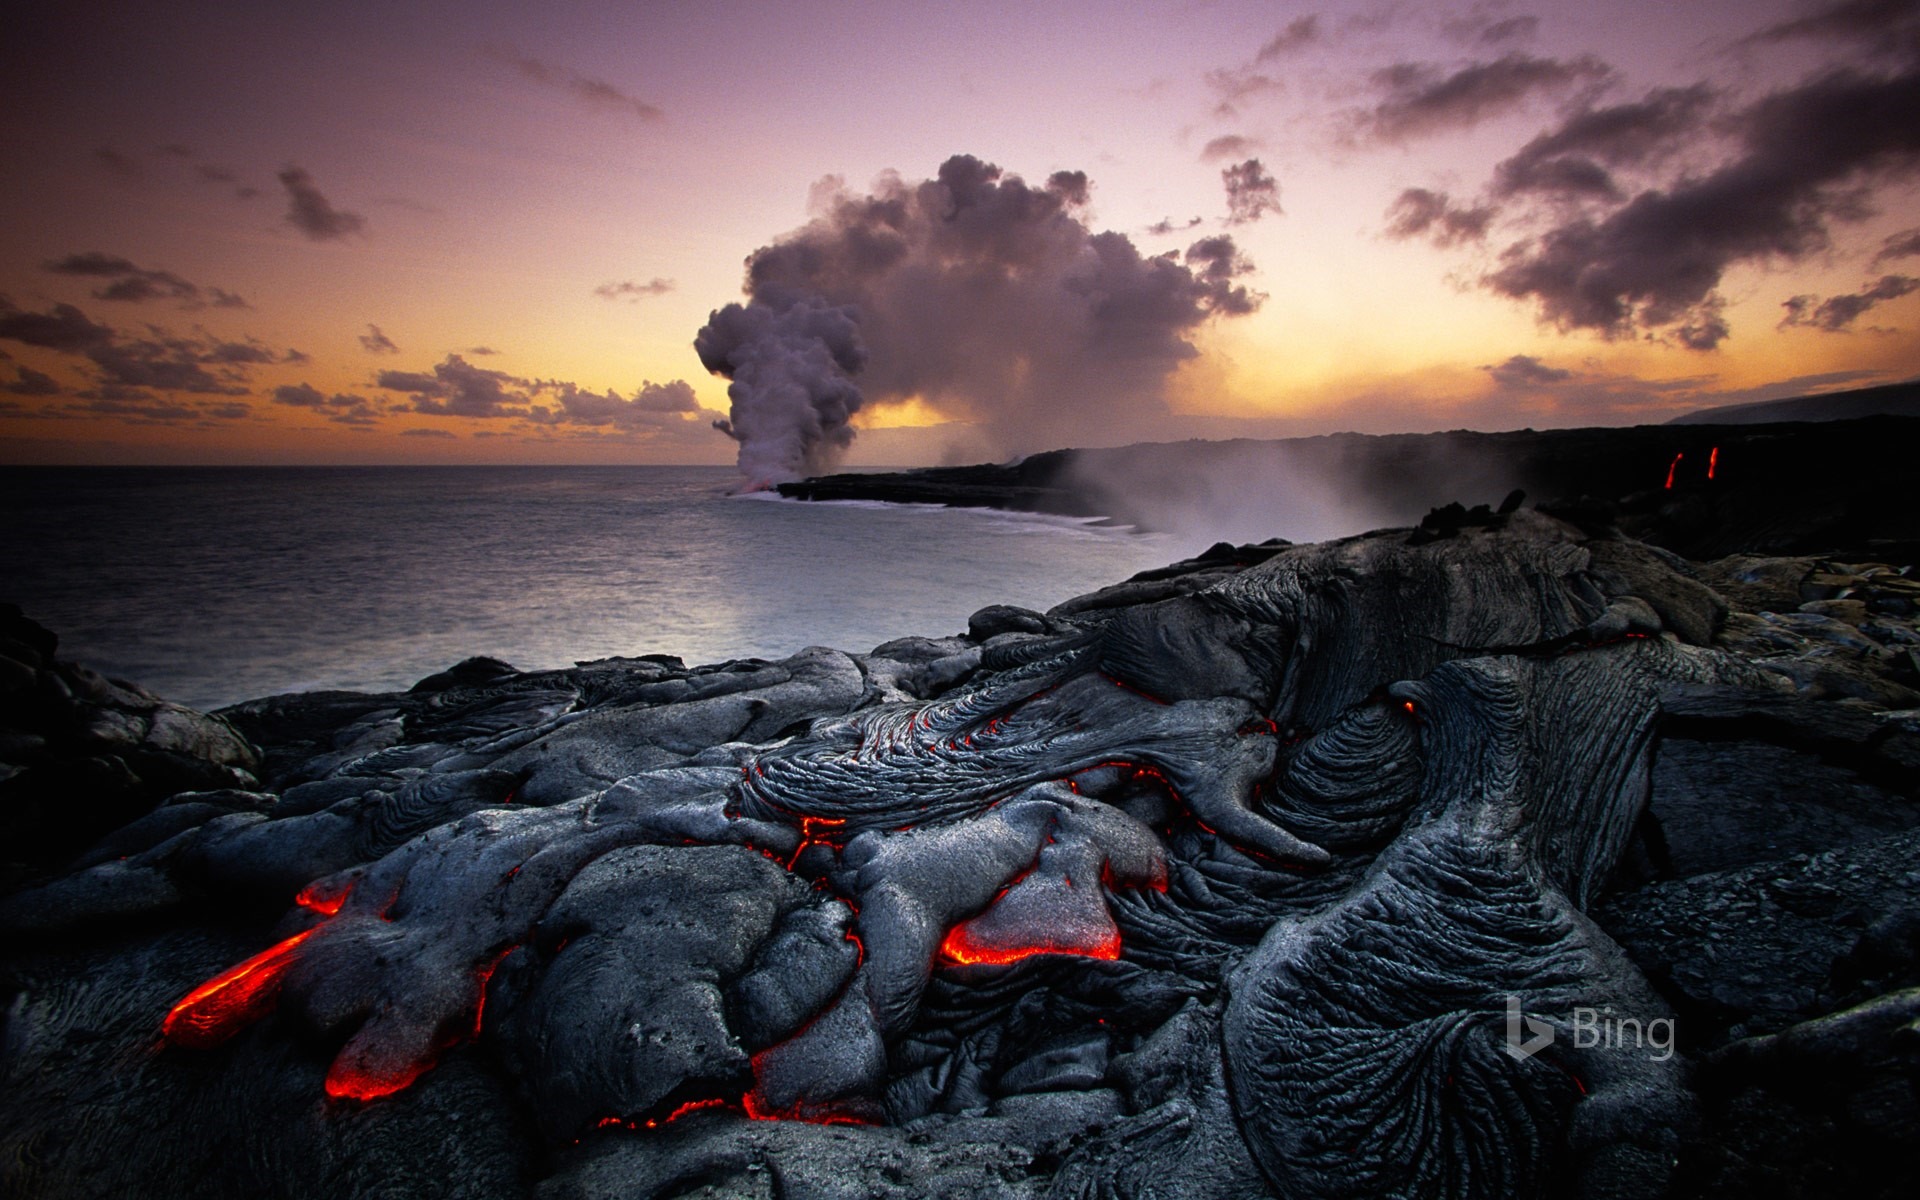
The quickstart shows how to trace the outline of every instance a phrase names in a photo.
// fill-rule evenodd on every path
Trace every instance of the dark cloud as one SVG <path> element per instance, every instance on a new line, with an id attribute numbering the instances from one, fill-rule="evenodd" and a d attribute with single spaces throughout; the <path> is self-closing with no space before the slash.
<path id="1" fill-rule="evenodd" d="M 267 365 L 280 361 L 274 351 L 262 344 L 250 340 L 245 342 L 216 342 L 207 343 L 204 350 L 204 361 L 223 364 Z"/>
<path id="2" fill-rule="evenodd" d="M 596 393 L 568 381 L 524 378 L 471 365 L 458 355 L 451 355 L 427 372 L 385 371 L 376 376 L 376 386 L 411 397 L 401 410 L 427 415 L 487 420 L 506 419 L 528 422 L 527 428 L 567 427 L 593 433 L 657 442 L 669 437 L 711 439 L 711 423 L 718 414 L 699 408 L 690 385 L 680 380 L 662 384 L 645 383 L 631 399 L 612 392 Z M 300 403 L 310 407 L 313 396 L 303 392 Z"/>
<path id="3" fill-rule="evenodd" d="M 1920 256 L 1920 228 L 1915 228 L 1887 236 L 1872 260 L 1871 265 L 1877 267 L 1884 263 L 1910 257 Z"/>
<path id="4" fill-rule="evenodd" d="M 81 276 L 111 277 L 144 273 L 128 259 L 99 252 L 72 253 L 64 258 L 43 264 L 43 269 L 56 273 Z"/>
<path id="5" fill-rule="evenodd" d="M 1659 164 L 1683 148 L 1683 138 L 1701 128 L 1709 113 L 1714 94 L 1705 85 L 1654 90 L 1640 101 L 1582 109 L 1554 129 L 1535 137 L 1496 167 L 1492 190 L 1496 196 L 1510 197 L 1526 191 L 1619 198 L 1623 192 L 1606 168 L 1640 168 Z"/>
<path id="6" fill-rule="evenodd" d="M 1421 188 L 1404 189 L 1387 211 L 1387 235 L 1397 240 L 1424 238 L 1443 248 L 1484 238 L 1497 210 L 1487 206 L 1464 207 L 1456 205 L 1448 194 Z"/>
<path id="7" fill-rule="evenodd" d="M 289 205 L 285 220 L 308 238 L 318 241 L 342 239 L 361 231 L 366 222 L 360 214 L 334 208 L 315 185 L 310 174 L 296 165 L 289 165 L 278 173 L 277 177 L 288 195 Z"/>
<path id="8" fill-rule="evenodd" d="M 92 322 L 82 311 L 69 304 L 56 304 L 49 313 L 34 313 L 19 309 L 0 297 L 0 340 L 11 340 L 62 352 L 79 353 L 110 343 L 116 335 L 110 327 Z"/>
<path id="9" fill-rule="evenodd" d="M 458 436 L 447 429 L 427 427 L 415 427 L 400 430 L 401 436 L 421 438 L 448 439 L 453 439 Z"/>
<path id="10" fill-rule="evenodd" d="M 169 271 L 140 268 L 125 258 L 94 252 L 70 254 L 64 258 L 42 264 L 45 270 L 60 274 L 108 279 L 108 283 L 92 292 L 93 298 L 111 301 L 136 302 L 159 299 L 172 299 L 193 303 L 199 300 L 201 288 Z"/>
<path id="11" fill-rule="evenodd" d="M 249 391 L 243 374 L 236 370 L 218 368 L 257 364 L 271 359 L 254 356 L 251 348 L 231 343 L 210 344 L 192 339 L 163 337 L 118 341 L 88 350 L 87 357 L 99 369 L 102 382 L 109 386 L 195 394 L 243 395 Z"/>
<path id="12" fill-rule="evenodd" d="M 1709 295 L 1706 299 L 1692 307 L 1683 319 L 1676 324 L 1672 331 L 1674 338 L 1685 348 L 1698 351 L 1711 351 L 1730 335 L 1730 327 L 1724 317 L 1725 300 L 1717 295 Z"/>
<path id="13" fill-rule="evenodd" d="M 1320 37 L 1320 17 L 1316 14 L 1310 14 L 1295 19 L 1262 46 L 1256 56 L 1256 62 L 1266 62 L 1289 55 L 1317 42 Z"/>
<path id="14" fill-rule="evenodd" d="M 499 351 L 491 347 L 482 345 L 469 348 L 465 353 L 475 356 L 493 356 L 499 354 Z"/>
<path id="15" fill-rule="evenodd" d="M 612 391 L 597 394 L 566 385 L 555 392 L 555 408 L 536 408 L 533 420 L 548 425 L 572 425 L 609 429 L 626 433 L 681 429 L 688 425 L 688 418 L 702 414 L 690 384 L 677 380 L 666 384 L 645 383 L 632 399 L 624 399 Z"/>
<path id="16" fill-rule="evenodd" d="M 643 284 L 629 281 L 610 282 L 594 288 L 594 294 L 604 299 L 615 300 L 624 298 L 635 301 L 644 296 L 655 296 L 667 294 L 676 288 L 673 280 L 656 277 Z"/>
<path id="17" fill-rule="evenodd" d="M 238 295 L 217 287 L 206 288 L 209 303 L 215 308 L 247 309 L 251 307 L 243 298 Z"/>
<path id="18" fill-rule="evenodd" d="M 295 385 L 285 385 L 275 388 L 273 394 L 273 402 L 289 406 L 316 409 L 324 407 L 328 401 L 325 394 L 305 383 Z"/>
<path id="19" fill-rule="evenodd" d="M 1255 222 L 1268 213 L 1282 213 L 1278 180 L 1265 170 L 1257 157 L 1223 169 L 1221 175 L 1227 198 L 1228 210 L 1228 223 L 1237 225 Z"/>
<path id="20" fill-rule="evenodd" d="M 399 348 L 377 325 L 369 323 L 365 334 L 359 335 L 358 339 L 364 350 L 369 353 L 382 354 L 399 353 Z"/>
<path id="21" fill-rule="evenodd" d="M 1215 115 L 1222 117 L 1237 116 L 1246 102 L 1255 97 L 1271 92 L 1281 92 L 1285 90 L 1280 80 L 1251 68 L 1233 68 L 1209 71 L 1205 78 L 1208 85 L 1219 97 L 1214 110 Z"/>
<path id="22" fill-rule="evenodd" d="M 1151 235 L 1160 236 L 1167 235 L 1196 227 L 1204 223 L 1204 218 L 1195 216 L 1182 223 L 1176 223 L 1171 217 L 1165 218 L 1147 227 L 1145 232 Z"/>
<path id="23" fill-rule="evenodd" d="M 297 385 L 284 385 L 274 389 L 272 395 L 273 403 L 315 411 L 330 421 L 351 427 L 364 428 L 377 424 L 383 413 L 382 409 L 366 397 L 348 393 L 336 393 L 329 396 L 303 382 Z"/>
<path id="24" fill-rule="evenodd" d="M 1498 386 L 1511 390 L 1535 390 L 1563 383 L 1574 377 L 1572 370 L 1550 367 L 1534 356 L 1515 354 L 1500 364 L 1484 365 L 1481 369 L 1487 371 Z"/>
<path id="25" fill-rule="evenodd" d="M 1920 289 L 1920 279 L 1899 275 L 1885 275 L 1880 280 L 1856 293 L 1829 297 L 1823 301 L 1811 295 L 1796 296 L 1783 303 L 1787 313 L 1780 326 L 1808 326 L 1830 332 L 1838 332 L 1848 330 L 1857 318 L 1879 303 L 1900 298 Z"/>
<path id="26" fill-rule="evenodd" d="M 1511 42 L 1529 40 L 1536 34 L 1539 24 L 1539 18 L 1532 16 L 1518 16 L 1494 22 L 1479 32 L 1478 41 L 1486 45 L 1496 45 Z"/>
<path id="27" fill-rule="evenodd" d="M 1257 311 L 1266 298 L 1264 294 L 1252 291 L 1235 281 L 1254 271 L 1253 265 L 1238 248 L 1230 236 L 1222 235 L 1199 240 L 1188 247 L 1184 255 L 1185 263 L 1203 289 L 1205 306 L 1209 312 L 1220 316 L 1247 315 Z"/>
<path id="28" fill-rule="evenodd" d="M 1443 20 L 1440 30 L 1449 38 L 1460 43 L 1494 46 L 1529 41 L 1536 35 L 1540 22 L 1538 17 L 1527 15 L 1499 18 L 1481 10 L 1467 16 Z"/>
<path id="29" fill-rule="evenodd" d="M 1047 192 L 1071 208 L 1084 206 L 1090 203 L 1092 183 L 1086 172 L 1060 170 L 1050 175 L 1045 186 Z"/>
<path id="30" fill-rule="evenodd" d="M 1476 63 L 1448 74 L 1432 64 L 1404 62 L 1377 71 L 1372 79 L 1383 98 L 1360 118 L 1361 129 L 1376 140 L 1395 141 L 1468 127 L 1514 110 L 1537 95 L 1561 94 L 1576 87 L 1597 85 L 1612 73 L 1606 65 L 1590 55 L 1566 61 L 1511 53 L 1493 61 Z"/>
<path id="31" fill-rule="evenodd" d="M 255 342 L 226 342 L 200 334 L 184 338 L 152 326 L 147 337 L 129 339 L 108 326 L 96 323 L 75 307 L 61 303 L 46 313 L 27 312 L 0 298 L 0 340 L 12 340 L 82 357 L 94 367 L 94 389 L 80 394 L 112 399 L 144 399 L 148 390 L 217 395 L 246 395 L 250 367 L 283 361 L 270 348 Z"/>
<path id="32" fill-rule="evenodd" d="M 1775 43 L 1803 39 L 1866 42 L 1871 48 L 1886 52 L 1912 54 L 1916 27 L 1920 25 L 1920 0 L 1841 0 L 1820 7 L 1806 16 L 1773 25 L 1745 39 L 1745 44 Z"/>
<path id="33" fill-rule="evenodd" d="M 23 365 L 17 368 L 19 377 L 13 381 L 0 385 L 0 389 L 13 394 L 28 396 L 50 396 L 60 394 L 63 390 L 59 383 L 51 377 Z"/>
<path id="34" fill-rule="evenodd" d="M 1832 225 L 1864 217 L 1873 186 L 1911 178 L 1920 166 L 1920 69 L 1879 76 L 1842 68 L 1763 98 L 1724 122 L 1735 139 L 1734 152 L 1716 169 L 1637 194 L 1603 215 L 1579 213 L 1538 236 L 1507 247 L 1499 268 L 1484 279 L 1492 291 L 1536 303 L 1543 318 L 1558 326 L 1617 336 L 1668 328 L 1691 348 L 1710 348 L 1727 334 L 1715 291 L 1728 268 L 1745 262 L 1801 260 L 1828 249 Z"/>
<path id="35" fill-rule="evenodd" d="M 1238 135 L 1225 135 L 1211 139 L 1202 149 L 1200 155 L 1201 161 L 1212 162 L 1248 155 L 1259 148 L 1259 143 L 1254 139 Z"/>
<path id="36" fill-rule="evenodd" d="M 976 423 L 1002 453 L 1085 440 L 1089 427 L 1111 436 L 1149 427 L 1166 414 L 1165 387 L 1172 370 L 1198 353 L 1191 338 L 1212 318 L 1252 311 L 1260 299 L 1235 281 L 1251 269 L 1226 237 L 1190 248 L 1185 265 L 1173 253 L 1147 258 L 1122 233 L 1093 231 L 1082 220 L 1083 176 L 1070 186 L 1059 174 L 1039 188 L 969 155 L 943 162 L 935 178 L 913 183 L 888 175 L 869 196 L 840 190 L 820 194 L 815 221 L 749 256 L 746 302 L 715 311 L 694 342 L 704 366 L 731 379 L 728 432 L 741 442 L 741 467 L 753 482 L 789 477 L 826 466 L 852 438 L 851 415 L 866 402 L 918 399 L 947 416 Z"/>
<path id="37" fill-rule="evenodd" d="M 524 77 L 542 85 L 566 91 L 582 102 L 594 107 L 626 113 L 648 121 L 659 120 L 664 114 L 657 106 L 637 98 L 600 79 L 584 76 L 564 68 L 535 58 L 498 52 L 497 56 L 512 65 Z"/>
<path id="38" fill-rule="evenodd" d="M 450 355 L 429 372 L 382 371 L 376 378 L 376 387 L 412 395 L 411 409 L 422 414 L 474 418 L 527 417 L 531 382 L 506 373 L 473 366 L 458 355 Z"/>

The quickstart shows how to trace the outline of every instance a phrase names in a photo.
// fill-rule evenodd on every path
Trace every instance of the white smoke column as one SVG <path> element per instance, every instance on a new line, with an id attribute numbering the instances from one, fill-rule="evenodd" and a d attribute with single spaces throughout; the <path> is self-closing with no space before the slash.
<path id="1" fill-rule="evenodd" d="M 757 296 L 748 305 L 729 304 L 714 313 L 696 337 L 695 348 L 706 369 L 729 378 L 730 416 L 714 425 L 739 443 L 738 463 L 750 491 L 830 470 L 855 436 L 849 419 L 862 403 L 861 392 L 849 379 L 866 361 L 854 309 L 770 288 L 771 296 Z"/>
<path id="2" fill-rule="evenodd" d="M 916 401 L 947 419 L 971 425 L 996 455 L 1023 453 L 1065 445 L 1112 444 L 1173 433 L 1166 384 L 1180 365 L 1200 354 L 1193 338 L 1208 321 L 1252 313 L 1264 298 L 1237 282 L 1253 269 L 1228 236 L 1204 238 L 1180 253 L 1144 255 L 1125 234 L 1089 228 L 1091 185 L 1083 172 L 1058 171 L 1037 187 L 969 155 L 944 161 L 934 178 L 912 183 L 889 173 L 862 195 L 831 179 L 815 187 L 815 219 L 748 257 L 745 302 L 717 310 L 695 341 L 704 365 L 732 379 L 733 415 L 724 428 L 741 443 L 740 463 L 752 482 L 787 478 L 831 464 L 852 440 L 847 418 L 860 405 Z"/>

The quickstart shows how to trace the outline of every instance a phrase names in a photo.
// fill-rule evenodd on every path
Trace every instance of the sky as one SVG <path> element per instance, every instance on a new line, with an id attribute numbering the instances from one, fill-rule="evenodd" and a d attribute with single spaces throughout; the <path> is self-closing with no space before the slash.
<path id="1" fill-rule="evenodd" d="M 739 3 L 103 3 L 28 0 L 12 7 L 0 64 L 0 463 L 735 463 L 758 481 L 834 467 L 995 460 L 1050 447 L 1167 439 L 1643 423 L 1700 407 L 1913 379 L 1920 360 L 1920 0 L 1485 0 L 1479 3 Z"/>

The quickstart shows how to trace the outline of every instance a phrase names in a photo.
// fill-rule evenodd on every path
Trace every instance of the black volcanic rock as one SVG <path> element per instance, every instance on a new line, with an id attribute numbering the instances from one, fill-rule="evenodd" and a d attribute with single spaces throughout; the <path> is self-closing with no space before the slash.
<path id="1" fill-rule="evenodd" d="M 1431 522 L 1313 545 L 1229 544 L 1040 612 L 990 605 L 961 634 L 694 667 L 656 656 L 527 673 L 472 659 L 404 693 L 271 696 L 205 718 L 54 660 L 51 637 L 11 613 L 15 697 L 57 681 L 73 701 L 7 709 L 8 784 L 38 770 L 54 797 L 16 825 L 36 865 L 0 903 L 0 1190 L 18 1195 L 1067 1197 L 1892 1195 L 1919 1133 L 1913 1029 L 1920 1004 L 1920 735 L 1910 563 L 1821 551 L 1783 558 L 1701 526 L 1685 498 L 1639 493 L 1593 503 L 1577 524 L 1514 504 L 1445 507 Z M 1706 562 L 1625 535 L 1634 526 L 1714 551 Z M 1608 431 L 1617 464 L 1654 445 L 1641 431 Z M 1825 516 L 1780 535 L 1797 546 Z"/>
<path id="2" fill-rule="evenodd" d="M 170 795 L 187 790 L 253 785 L 260 763 L 255 749 L 224 720 L 169 703 L 132 684 L 108 679 L 84 667 L 56 660 L 56 637 L 8 604 L 0 606 L 0 844 L 4 845 L 0 890 L 79 852 L 118 827 L 144 815 Z"/>
<path id="3" fill-rule="evenodd" d="M 1920 452 L 1920 417 L 1871 416 L 1812 424 L 1681 425 L 1376 436 L 1344 434 L 1270 441 L 1189 442 L 1039 453 L 1014 464 L 826 476 L 779 486 L 789 498 L 943 504 L 1094 517 L 1150 529 L 1167 528 L 1187 513 L 1271 494 L 1334 508 L 1357 502 L 1397 523 L 1412 524 L 1440 498 L 1477 493 L 1491 521 L 1519 489 L 1543 508 L 1595 534 L 1610 528 L 1699 561 L 1745 551 L 1770 555 L 1823 554 L 1862 559 L 1920 557 L 1920 500 L 1908 481 Z M 1458 519 L 1436 516 L 1428 534 L 1465 522 L 1465 504 Z"/>

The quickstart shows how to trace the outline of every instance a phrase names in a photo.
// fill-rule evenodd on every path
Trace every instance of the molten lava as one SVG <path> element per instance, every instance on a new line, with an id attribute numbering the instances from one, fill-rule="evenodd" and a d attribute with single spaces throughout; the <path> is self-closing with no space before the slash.
<path id="1" fill-rule="evenodd" d="M 516 943 L 501 951 L 480 967 L 477 973 L 478 992 L 471 1034 L 476 1040 L 482 1033 L 487 992 L 492 978 L 501 963 L 519 947 Z"/>
<path id="2" fill-rule="evenodd" d="M 788 860 L 782 864 L 787 870 L 792 870 L 806 850 L 813 845 L 826 845 L 837 850 L 839 845 L 828 830 L 846 825 L 846 818 L 801 817 L 801 840 Z M 768 857 L 779 863 L 778 857 L 768 853 Z"/>
<path id="3" fill-rule="evenodd" d="M 965 923 L 953 928 L 943 941 L 940 950 L 941 954 L 952 962 L 962 965 L 1006 965 L 1041 955 L 1066 955 L 1108 960 L 1118 960 L 1123 946 L 1117 927 L 1102 942 L 1066 945 L 1042 941 L 1016 945 L 982 945 L 973 940 Z"/>
<path id="4" fill-rule="evenodd" d="M 1684 452 L 1675 454 L 1667 473 L 1664 488 L 1670 491 L 1674 485 L 1676 471 L 1678 466 L 1684 457 Z"/>
<path id="5" fill-rule="evenodd" d="M 1719 448 L 1716 446 L 1711 449 L 1708 464 L 1707 477 L 1710 481 L 1715 478 Z"/>
<path id="6" fill-rule="evenodd" d="M 161 1035 L 173 1045 L 203 1050 L 220 1044 L 274 1009 L 284 976 L 295 960 L 294 950 L 315 931 L 307 930 L 275 945 L 197 987 L 173 1006 L 161 1024 Z"/>
<path id="7" fill-rule="evenodd" d="M 329 879 L 320 879 L 309 883 L 295 898 L 295 903 L 305 909 L 330 917 L 338 913 L 353 890 L 353 881 L 336 882 Z"/>
<path id="8" fill-rule="evenodd" d="M 689 1101 L 680 1105 L 667 1115 L 663 1121 L 670 1123 L 693 1112 L 718 1107 L 725 1107 L 727 1103 L 724 1099 L 715 1098 Z"/>
<path id="9" fill-rule="evenodd" d="M 399 1070 L 389 1075 L 377 1075 L 336 1060 L 327 1075 L 324 1087 L 326 1095 L 335 1099 L 348 1099 L 364 1102 L 384 1097 L 403 1090 L 415 1082 L 432 1067 L 432 1060 L 406 1064 Z"/>

